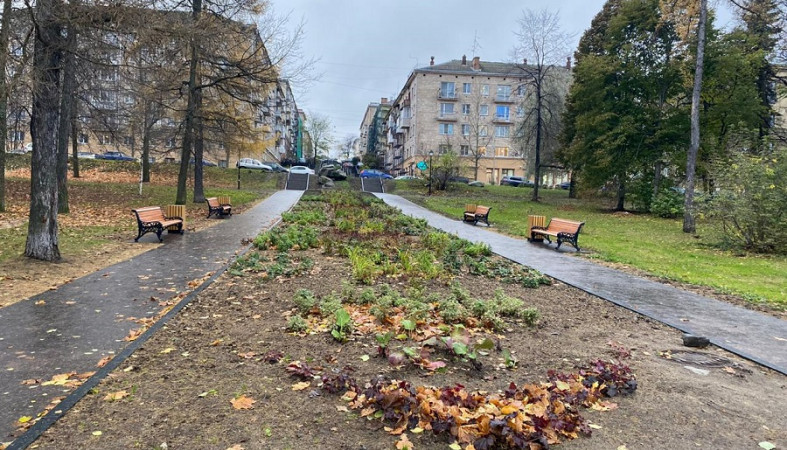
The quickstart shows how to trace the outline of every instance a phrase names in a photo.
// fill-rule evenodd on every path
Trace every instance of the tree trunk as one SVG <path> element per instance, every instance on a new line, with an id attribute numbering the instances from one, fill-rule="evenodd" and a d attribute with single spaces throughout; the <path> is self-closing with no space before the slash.
<path id="1" fill-rule="evenodd" d="M 183 205 L 187 202 L 187 180 L 189 167 L 189 163 L 192 153 L 194 139 L 193 135 L 196 106 L 197 85 L 196 87 L 198 59 L 199 55 L 196 36 L 191 42 L 189 69 L 188 92 L 187 107 L 185 116 L 184 131 L 184 136 L 181 153 L 181 160 L 178 181 L 176 200 L 176 204 Z M 202 8 L 202 0 L 194 0 L 192 6 L 192 26 L 196 29 L 198 21 Z"/>
<path id="2" fill-rule="evenodd" d="M 60 120 L 57 139 L 57 167 L 58 189 L 58 213 L 65 214 L 69 212 L 69 205 L 67 184 L 68 168 L 68 146 L 71 117 L 73 106 L 76 81 L 74 53 L 76 49 L 76 41 L 75 28 L 72 24 L 67 27 L 66 49 L 63 58 L 63 64 L 62 69 L 63 77 L 60 104 Z"/>
<path id="3" fill-rule="evenodd" d="M 7 127 L 7 116 L 8 100 L 6 70 L 8 52 L 3 50 L 0 54 L 0 136 L 4 140 L 0 148 L 0 212 L 6 211 L 5 190 L 5 169 L 6 145 L 8 132 Z M 0 24 L 0 49 L 8 49 L 8 45 L 10 32 L 11 0 L 3 0 L 3 6 L 2 21 Z"/>
<path id="4" fill-rule="evenodd" d="M 660 189 L 662 178 L 662 172 L 664 164 L 662 161 L 656 161 L 654 169 L 653 192 L 652 190 L 653 200 L 657 196 Z"/>
<path id="5" fill-rule="evenodd" d="M 80 177 L 80 165 L 78 155 L 78 129 L 76 113 L 77 115 L 77 105 L 76 101 L 72 101 L 71 122 L 69 125 L 71 129 L 70 135 L 71 139 L 72 154 L 73 158 L 72 165 L 72 175 L 75 179 Z"/>
<path id="6" fill-rule="evenodd" d="M 684 201 L 684 212 L 683 231 L 687 233 L 694 233 L 696 229 L 693 200 L 694 196 L 696 163 L 700 142 L 699 115 L 700 99 L 703 75 L 705 43 L 705 30 L 707 18 L 707 0 L 700 0 L 700 15 L 698 27 L 698 36 L 694 83 L 692 95 L 691 116 L 691 138 L 686 167 L 686 187 Z"/>
<path id="7" fill-rule="evenodd" d="M 58 241 L 57 208 L 58 202 L 57 161 L 57 141 L 59 122 L 59 105 L 61 61 L 61 27 L 55 18 L 57 6 L 54 0 L 39 0 L 35 7 L 36 29 L 33 69 L 34 83 L 31 120 L 31 133 L 33 141 L 33 147 L 31 167 L 31 187 L 30 212 L 27 239 L 25 249 L 25 256 L 48 261 L 60 260 Z"/>
<path id="8" fill-rule="evenodd" d="M 534 167 L 535 179 L 532 197 L 532 201 L 538 202 L 538 197 L 541 181 L 541 167 L 540 156 L 542 136 L 542 109 L 541 86 L 540 80 L 536 80 L 535 86 L 536 90 L 536 142 Z"/>
<path id="9" fill-rule="evenodd" d="M 203 159 L 204 141 L 204 128 L 201 113 L 202 99 L 201 90 L 196 93 L 196 111 L 195 124 L 196 138 L 194 144 L 194 188 L 193 203 L 201 203 L 205 202 L 203 179 L 204 168 L 202 163 Z"/>
<path id="10" fill-rule="evenodd" d="M 142 128 L 143 139 L 141 152 L 142 160 L 142 182 L 150 182 L 150 137 L 153 121 L 151 117 L 151 109 L 149 101 L 145 100 L 143 115 Z"/>
<path id="11" fill-rule="evenodd" d="M 572 170 L 570 176 L 569 198 L 573 199 L 577 198 L 577 191 L 576 193 L 577 185 L 576 178 L 575 173 L 576 175 L 576 170 Z"/>
<path id="12" fill-rule="evenodd" d="M 624 206 L 625 202 L 625 184 L 622 178 L 619 178 L 617 194 L 617 203 L 614 211 L 623 211 L 625 210 Z"/>

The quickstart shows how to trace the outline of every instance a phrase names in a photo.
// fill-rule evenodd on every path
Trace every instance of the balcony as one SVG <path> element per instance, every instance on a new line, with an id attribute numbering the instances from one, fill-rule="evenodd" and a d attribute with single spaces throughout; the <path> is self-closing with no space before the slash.
<path id="1" fill-rule="evenodd" d="M 501 116 L 495 115 L 492 120 L 494 123 L 509 124 L 513 123 L 510 117 L 511 116 Z"/>
<path id="2" fill-rule="evenodd" d="M 456 91 L 445 91 L 440 89 L 438 92 L 437 97 L 441 100 L 456 101 L 457 99 Z"/>
<path id="3" fill-rule="evenodd" d="M 457 119 L 457 114 L 453 112 L 440 112 L 437 118 L 438 121 L 447 122 L 455 122 L 459 119 Z"/>
<path id="4" fill-rule="evenodd" d="M 516 101 L 514 97 L 515 96 L 509 95 L 511 94 L 506 95 L 502 94 L 497 94 L 495 97 L 495 102 L 498 103 L 513 103 Z"/>

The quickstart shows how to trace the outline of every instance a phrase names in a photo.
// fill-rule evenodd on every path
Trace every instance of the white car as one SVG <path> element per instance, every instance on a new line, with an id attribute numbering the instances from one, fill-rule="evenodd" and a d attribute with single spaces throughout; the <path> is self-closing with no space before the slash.
<path id="1" fill-rule="evenodd" d="M 314 170 L 311 169 L 305 166 L 292 166 L 289 171 L 290 173 L 297 174 L 315 174 Z"/>
<path id="2" fill-rule="evenodd" d="M 272 172 L 273 170 L 271 167 L 262 163 L 258 160 L 250 158 L 242 158 L 236 163 L 236 167 L 243 169 L 253 169 L 262 170 L 268 172 Z"/>
<path id="3" fill-rule="evenodd" d="M 77 156 L 81 159 L 96 159 L 96 154 L 91 152 L 78 152 Z"/>
<path id="4" fill-rule="evenodd" d="M 410 175 L 401 175 L 394 178 L 396 180 L 415 180 L 419 179 L 418 177 Z"/>

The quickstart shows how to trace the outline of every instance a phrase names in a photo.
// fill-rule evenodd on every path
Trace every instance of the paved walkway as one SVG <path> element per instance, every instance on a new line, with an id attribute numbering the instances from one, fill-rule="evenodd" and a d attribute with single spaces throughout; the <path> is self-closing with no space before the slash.
<path id="1" fill-rule="evenodd" d="M 487 242 L 495 253 L 540 271 L 565 283 L 667 324 L 685 332 L 710 338 L 713 344 L 778 371 L 787 375 L 787 322 L 771 316 L 681 290 L 670 286 L 631 275 L 579 258 L 564 254 L 575 252 L 571 245 L 564 245 L 559 252 L 548 246 L 502 235 L 485 228 L 450 219 L 421 207 L 398 196 L 387 194 L 374 194 L 389 204 L 401 209 L 405 214 L 427 220 L 430 225 L 472 241 Z"/>
<path id="2" fill-rule="evenodd" d="M 73 371 L 79 373 L 95 371 L 98 360 L 117 353 L 128 344 L 123 338 L 141 325 L 125 319 L 132 317 L 155 317 L 161 309 L 158 303 L 190 288 L 187 283 L 223 268 L 243 245 L 244 239 L 250 239 L 277 222 L 280 216 L 300 199 L 303 191 L 279 191 L 245 213 L 225 219 L 215 226 L 194 233 L 164 235 L 164 245 L 138 256 L 18 303 L 0 309 L 0 420 L 0 442 L 9 441 L 16 421 L 23 416 L 36 417 L 53 398 L 72 390 L 57 386 L 23 385 L 23 380 L 36 379 L 47 381 L 54 375 Z M 155 233 L 147 233 L 140 241 L 156 242 Z M 134 237 L 129 228 L 129 242 Z"/>

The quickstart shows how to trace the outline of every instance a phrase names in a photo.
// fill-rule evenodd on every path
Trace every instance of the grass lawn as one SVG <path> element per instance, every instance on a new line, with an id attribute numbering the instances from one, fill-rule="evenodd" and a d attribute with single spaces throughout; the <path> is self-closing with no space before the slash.
<path id="1" fill-rule="evenodd" d="M 154 164 L 151 169 L 152 181 L 144 185 L 140 194 L 138 163 L 94 160 L 80 160 L 80 168 L 83 178 L 69 178 L 69 199 L 72 213 L 59 215 L 59 246 L 62 254 L 75 254 L 104 245 L 121 237 L 134 237 L 136 230 L 130 209 L 144 206 L 173 204 L 176 196 L 177 173 L 179 166 L 174 164 Z M 206 197 L 225 195 L 231 196 L 234 209 L 240 209 L 266 196 L 280 188 L 279 175 L 246 170 L 240 172 L 241 190 L 237 189 L 239 173 L 237 169 L 227 169 L 215 167 L 204 167 L 204 192 Z M 0 262 L 17 257 L 24 252 L 27 230 L 27 213 L 29 205 L 29 178 L 22 176 L 9 176 L 6 180 L 6 198 L 8 211 L 0 216 L 0 255 Z M 190 178 L 186 205 L 187 227 L 206 215 L 205 203 L 193 203 L 193 182 Z M 29 167 L 29 155 L 11 155 L 9 170 L 17 169 L 24 170 Z"/>
<path id="2" fill-rule="evenodd" d="M 627 265 L 662 278 L 715 288 L 723 292 L 741 296 L 753 302 L 764 302 L 781 309 L 787 309 L 787 259 L 783 256 L 769 256 L 734 253 L 717 249 L 714 245 L 719 234 L 713 223 L 699 220 L 697 236 L 682 233 L 682 219 L 665 219 L 643 214 L 612 213 L 612 199 L 569 199 L 566 190 L 540 190 L 542 201 L 538 203 L 531 202 L 532 189 L 503 186 L 488 186 L 481 188 L 454 186 L 450 191 L 436 192 L 430 197 L 424 196 L 426 190 L 419 181 L 405 183 L 398 182 L 394 192 L 437 212 L 456 218 L 461 217 L 465 204 L 473 203 L 491 206 L 490 220 L 496 229 L 506 234 L 525 237 L 527 233 L 527 216 L 531 214 L 558 217 L 586 222 L 579 238 L 580 248 L 591 251 L 586 257 Z"/>

